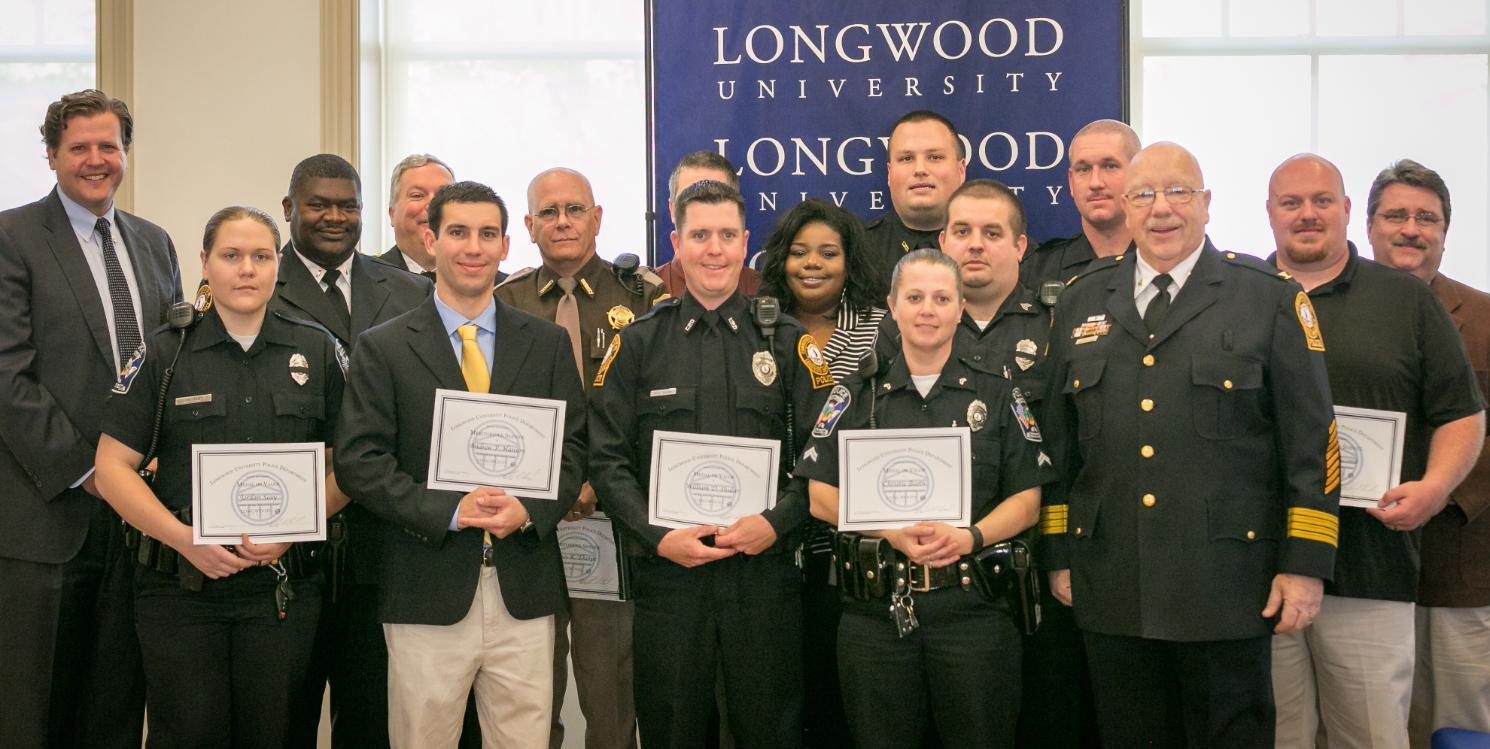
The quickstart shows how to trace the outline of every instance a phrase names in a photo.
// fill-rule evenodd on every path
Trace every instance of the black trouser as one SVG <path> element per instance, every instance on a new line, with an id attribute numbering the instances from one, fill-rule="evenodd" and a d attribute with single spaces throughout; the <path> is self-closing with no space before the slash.
<path id="1" fill-rule="evenodd" d="M 148 688 L 149 747 L 186 747 L 280 747 L 285 746 L 291 703 L 304 678 L 321 609 L 321 579 L 319 574 L 291 580 L 295 597 L 281 622 L 275 604 L 276 575 L 268 568 L 254 567 L 219 580 L 205 579 L 201 591 L 182 591 L 177 578 L 144 568 L 136 568 L 136 617 Z"/>
<path id="2" fill-rule="evenodd" d="M 803 658 L 805 706 L 805 746 L 811 749 L 847 749 L 854 746 L 844 711 L 837 664 L 837 642 L 841 611 L 839 587 L 828 583 L 833 558 L 831 552 L 804 555 L 802 604 L 803 616 Z"/>
<path id="3" fill-rule="evenodd" d="M 119 520 L 100 499 L 88 498 L 93 505 L 83 546 L 71 560 L 55 565 L 0 557 L 0 717 L 0 747 L 20 749 L 31 747 L 93 747 L 139 749 L 144 717 L 144 677 L 141 671 L 139 645 L 134 632 L 133 566 L 124 548 Z"/>
<path id="4" fill-rule="evenodd" d="M 1138 747 L 1208 749 L 1266 749 L 1274 746 L 1275 718 L 1271 680 L 1271 637 L 1205 642 L 1175 642 L 1084 632 L 1096 702 L 1097 718 L 1103 744 L 1112 747 Z"/>
<path id="5" fill-rule="evenodd" d="M 951 749 L 966 747 L 1013 747 L 1020 705 L 1021 639 L 1005 601 L 990 602 L 977 591 L 954 588 L 911 594 L 920 628 L 900 639 L 888 612 L 889 600 L 851 601 L 844 604 L 838 642 L 839 666 L 847 715 L 856 743 L 865 749 L 914 747 L 922 744 L 930 720 L 942 745 Z"/>
<path id="6" fill-rule="evenodd" d="M 1099 746 L 1094 705 L 1081 632 L 1076 626 L 1073 610 L 1050 595 L 1048 586 L 1041 586 L 1042 619 L 1036 634 L 1024 637 L 1023 682 L 1023 700 L 1018 729 L 1018 745 L 1023 749 L 1067 749 Z"/>
<path id="7" fill-rule="evenodd" d="M 705 745 L 715 701 L 716 675 L 722 675 L 729 732 L 740 749 L 795 747 L 800 744 L 802 713 L 800 574 L 790 555 L 774 554 L 751 557 L 741 554 L 691 569 L 657 558 L 634 559 L 635 620 L 633 628 L 635 695 L 642 746 L 652 749 L 696 749 Z"/>

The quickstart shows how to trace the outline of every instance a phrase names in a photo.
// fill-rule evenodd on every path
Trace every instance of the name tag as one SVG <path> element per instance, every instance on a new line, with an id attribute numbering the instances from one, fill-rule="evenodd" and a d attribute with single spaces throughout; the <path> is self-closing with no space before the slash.
<path id="1" fill-rule="evenodd" d="M 199 395 L 178 397 L 173 401 L 177 406 L 198 404 L 211 402 L 213 397 L 211 393 Z"/>
<path id="2" fill-rule="evenodd" d="M 650 397 L 661 397 L 675 395 L 678 390 L 674 387 L 671 388 L 657 389 L 650 391 Z"/>

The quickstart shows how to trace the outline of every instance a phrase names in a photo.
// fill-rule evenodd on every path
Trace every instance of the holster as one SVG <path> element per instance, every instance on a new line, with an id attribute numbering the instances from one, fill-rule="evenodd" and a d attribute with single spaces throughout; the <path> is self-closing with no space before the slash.
<path id="1" fill-rule="evenodd" d="M 201 571 L 182 559 L 179 553 L 168 545 L 145 534 L 127 523 L 123 523 L 124 543 L 135 563 L 163 574 L 177 576 L 181 589 L 198 593 L 202 588 L 205 576 Z M 318 552 L 320 543 L 298 543 L 292 545 L 281 562 L 291 577 L 305 577 L 310 570 L 310 566 Z M 176 518 L 187 525 L 191 523 L 190 507 L 172 511 Z"/>
<path id="2" fill-rule="evenodd" d="M 975 585 L 985 597 L 992 601 L 1007 596 L 1017 623 L 1024 634 L 1029 635 L 1036 633 L 1041 620 L 1039 576 L 1028 544 L 1019 538 L 991 545 L 974 556 L 973 576 Z"/>
<path id="3" fill-rule="evenodd" d="M 839 583 L 842 596 L 849 599 L 863 601 L 882 599 L 890 595 L 892 571 L 895 560 L 894 550 L 889 541 L 883 538 L 865 536 L 857 533 L 838 533 L 834 541 L 834 562 L 839 571 Z"/>

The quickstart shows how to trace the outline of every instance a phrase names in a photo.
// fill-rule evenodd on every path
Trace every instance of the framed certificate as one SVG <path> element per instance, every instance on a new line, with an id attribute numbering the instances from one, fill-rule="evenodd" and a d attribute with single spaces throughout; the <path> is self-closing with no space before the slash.
<path id="1" fill-rule="evenodd" d="M 1339 448 L 1339 464 L 1342 506 L 1375 507 L 1387 490 L 1400 484 L 1406 425 L 1406 413 L 1341 406 L 1335 406 Z"/>
<path id="2" fill-rule="evenodd" d="M 192 446 L 192 523 L 194 544 L 237 544 L 246 533 L 254 543 L 317 541 L 326 539 L 325 444 L 320 442 L 267 444 L 196 444 Z"/>
<path id="3" fill-rule="evenodd" d="M 629 591 L 626 564 L 611 521 L 604 513 L 596 512 L 588 517 L 573 521 L 561 522 L 557 529 L 557 537 L 561 552 L 569 596 L 576 598 L 619 601 L 627 599 Z"/>
<path id="4" fill-rule="evenodd" d="M 839 531 L 855 531 L 897 529 L 920 522 L 943 522 L 959 527 L 971 525 L 971 485 L 970 430 L 965 427 L 855 430 L 839 431 Z"/>
<path id="5" fill-rule="evenodd" d="M 760 513 L 775 506 L 780 467 L 780 441 L 774 440 L 662 431 L 654 431 L 650 475 L 648 523 L 664 527 L 683 528 L 704 525 L 728 526 L 740 518 Z"/>
<path id="6" fill-rule="evenodd" d="M 560 460 L 567 403 L 563 401 L 440 389 L 436 391 L 427 484 L 430 489 L 468 492 L 479 487 L 502 488 L 512 495 L 538 499 L 557 499 L 561 470 Z"/>

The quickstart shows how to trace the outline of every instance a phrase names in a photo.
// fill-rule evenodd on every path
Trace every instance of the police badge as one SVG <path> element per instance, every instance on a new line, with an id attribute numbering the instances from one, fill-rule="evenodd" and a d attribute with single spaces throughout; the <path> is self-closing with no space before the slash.
<path id="1" fill-rule="evenodd" d="M 777 375 L 777 367 L 773 355 L 767 351 L 758 351 L 753 355 L 751 369 L 756 378 L 762 385 L 769 386 L 775 382 Z"/>
<path id="2" fill-rule="evenodd" d="M 986 426 L 987 420 L 987 408 L 985 403 L 980 400 L 973 400 L 967 409 L 966 418 L 969 427 L 972 432 L 978 432 Z"/>
<path id="3" fill-rule="evenodd" d="M 607 311 L 607 320 L 614 330 L 620 330 L 634 321 L 635 316 L 632 310 L 622 305 L 616 305 Z"/>
<path id="4" fill-rule="evenodd" d="M 289 371 L 291 379 L 301 386 L 306 385 L 310 378 L 308 361 L 301 353 L 297 352 L 291 355 L 289 359 Z"/>

